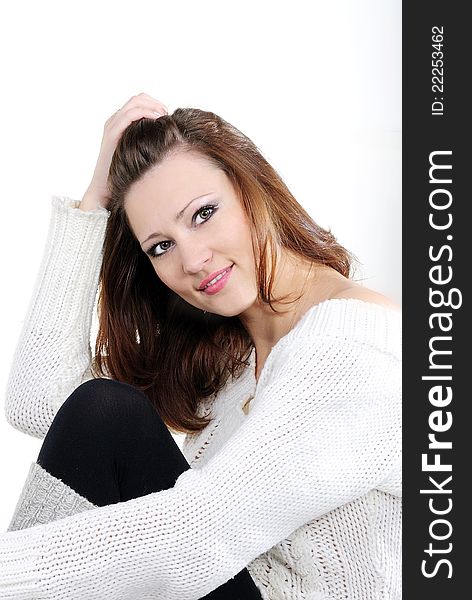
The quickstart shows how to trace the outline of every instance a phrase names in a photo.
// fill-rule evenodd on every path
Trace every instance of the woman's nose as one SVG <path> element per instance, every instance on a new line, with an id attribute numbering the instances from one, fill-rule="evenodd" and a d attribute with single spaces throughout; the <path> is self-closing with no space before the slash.
<path id="1" fill-rule="evenodd" d="M 206 263 L 211 260 L 211 251 L 207 248 L 199 248 L 195 245 L 189 245 L 185 248 L 181 248 L 181 253 L 182 269 L 185 274 L 190 274 L 192 275 L 201 272 L 205 267 Z"/>

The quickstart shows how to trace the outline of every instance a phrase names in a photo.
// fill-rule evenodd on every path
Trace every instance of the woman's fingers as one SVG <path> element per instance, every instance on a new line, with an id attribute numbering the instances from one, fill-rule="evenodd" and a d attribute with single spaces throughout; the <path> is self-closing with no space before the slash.
<path id="1" fill-rule="evenodd" d="M 148 115 L 156 112 L 161 115 L 168 114 L 168 108 L 161 102 L 145 93 L 141 93 L 132 97 L 108 119 L 107 123 L 117 117 L 121 117 L 124 115 L 131 117 L 130 122 L 138 118 L 140 118 L 135 115 L 139 115 L 139 111 L 147 111 Z"/>
<path id="2" fill-rule="evenodd" d="M 84 206 L 89 204 L 95 207 L 97 203 L 106 208 L 109 202 L 107 180 L 112 157 L 120 137 L 129 124 L 142 118 L 156 119 L 168 113 L 167 107 L 160 101 L 144 93 L 141 93 L 132 97 L 119 109 L 112 114 L 105 123 L 101 145 L 99 154 L 92 179 L 86 193 L 87 203 L 83 200 Z"/>
<path id="3" fill-rule="evenodd" d="M 161 102 L 145 93 L 141 93 L 132 97 L 107 120 L 104 126 L 104 136 L 101 144 L 107 146 L 110 144 L 116 145 L 124 130 L 134 121 L 144 118 L 156 119 L 168 113 L 167 107 Z"/>

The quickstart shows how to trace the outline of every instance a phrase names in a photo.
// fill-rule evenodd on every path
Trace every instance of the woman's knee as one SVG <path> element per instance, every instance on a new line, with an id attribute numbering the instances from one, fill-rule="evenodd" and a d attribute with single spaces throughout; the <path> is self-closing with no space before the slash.
<path id="1" fill-rule="evenodd" d="M 96 427 L 112 427 L 115 423 L 121 426 L 125 423 L 129 423 L 134 419 L 147 418 L 151 415 L 155 418 L 159 418 L 157 412 L 151 402 L 143 392 L 134 386 L 111 379 L 97 378 L 86 381 L 77 387 L 61 406 L 54 420 L 73 422 L 78 426 L 82 425 Z"/>
<path id="2" fill-rule="evenodd" d="M 101 378 L 95 378 L 86 381 L 78 386 L 69 397 L 77 396 L 86 400 L 118 398 L 118 400 L 131 398 L 139 398 L 148 402 L 150 401 L 141 390 L 136 387 L 126 383 L 117 381 L 113 379 Z"/>
<path id="3" fill-rule="evenodd" d="M 133 386 L 108 379 L 94 379 L 83 383 L 68 397 L 59 410 L 47 434 L 38 458 L 38 463 L 55 476 L 64 479 L 72 487 L 99 505 L 109 503 L 108 496 L 93 496 L 102 493 L 90 487 L 90 480 L 109 481 L 102 486 L 107 495 L 110 490 L 113 498 L 128 499 L 151 492 L 171 487 L 182 472 L 190 467 L 168 429 L 145 394 Z"/>

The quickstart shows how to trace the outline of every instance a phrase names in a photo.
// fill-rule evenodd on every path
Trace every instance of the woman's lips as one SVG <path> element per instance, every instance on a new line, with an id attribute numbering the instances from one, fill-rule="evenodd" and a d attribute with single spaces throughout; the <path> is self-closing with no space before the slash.
<path id="1" fill-rule="evenodd" d="M 201 290 L 204 294 L 213 295 L 219 292 L 225 286 L 231 275 L 233 264 L 215 283 Z"/>

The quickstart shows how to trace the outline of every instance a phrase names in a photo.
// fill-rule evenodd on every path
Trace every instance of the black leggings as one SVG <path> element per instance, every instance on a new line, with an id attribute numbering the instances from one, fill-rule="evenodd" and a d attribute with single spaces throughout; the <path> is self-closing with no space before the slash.
<path id="1" fill-rule="evenodd" d="M 61 480 L 92 503 L 102 506 L 125 501 L 173 487 L 180 474 L 190 468 L 174 439 L 145 394 L 133 386 L 108 379 L 94 379 L 81 384 L 66 400 L 58 411 L 43 442 L 37 461 L 47 472 Z M 204 597 L 210 600 L 261 600 L 261 595 L 247 569 L 243 569 L 236 576 Z"/>

